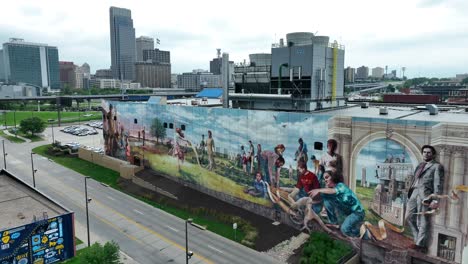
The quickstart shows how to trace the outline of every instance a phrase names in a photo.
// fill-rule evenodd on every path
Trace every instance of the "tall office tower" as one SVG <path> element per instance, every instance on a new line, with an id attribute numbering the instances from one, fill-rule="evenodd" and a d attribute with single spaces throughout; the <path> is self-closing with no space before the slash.
<path id="1" fill-rule="evenodd" d="M 76 82 L 75 84 L 75 88 L 84 89 L 82 88 L 86 89 L 89 88 L 90 72 L 90 68 L 89 64 L 85 63 L 80 67 L 79 66 L 75 68 L 75 78 Z"/>
<path id="2" fill-rule="evenodd" d="M 375 78 L 382 78 L 384 75 L 384 68 L 380 67 L 377 67 L 372 69 L 372 77 Z"/>
<path id="3" fill-rule="evenodd" d="M 4 81 L 5 79 L 4 61 L 3 58 L 3 50 L 0 49 L 0 82 Z"/>
<path id="4" fill-rule="evenodd" d="M 131 11 L 128 9 L 114 7 L 110 7 L 110 20 L 111 54 L 111 68 L 114 79 L 129 80 L 134 80 L 135 70 L 134 64 L 136 60 L 135 37 L 135 30 L 133 26 L 133 21 L 131 17 Z"/>
<path id="5" fill-rule="evenodd" d="M 345 83 L 354 83 L 355 77 L 355 69 L 350 67 L 347 67 L 345 70 L 344 74 L 345 76 Z"/>
<path id="6" fill-rule="evenodd" d="M 72 62 L 64 61 L 60 61 L 59 64 L 60 78 L 61 86 L 63 89 L 66 85 L 70 88 L 76 88 L 75 70 L 77 66 Z"/>
<path id="7" fill-rule="evenodd" d="M 40 87 L 48 88 L 48 92 L 51 89 L 60 89 L 60 83 L 59 60 L 58 51 L 57 47 L 48 46 L 47 44 L 32 43 L 26 42 L 22 39 L 11 38 L 10 41 L 3 44 L 3 56 L 5 69 L 5 78 L 7 82 L 22 82 Z"/>
<path id="8" fill-rule="evenodd" d="M 362 67 L 357 68 L 356 75 L 356 79 L 367 79 L 369 76 L 369 68 L 365 66 L 360 66 Z"/>
<path id="9" fill-rule="evenodd" d="M 138 62 L 145 61 L 143 57 L 143 54 L 145 50 L 154 50 L 154 39 L 149 37 L 143 36 L 142 36 L 136 39 L 136 61 Z"/>

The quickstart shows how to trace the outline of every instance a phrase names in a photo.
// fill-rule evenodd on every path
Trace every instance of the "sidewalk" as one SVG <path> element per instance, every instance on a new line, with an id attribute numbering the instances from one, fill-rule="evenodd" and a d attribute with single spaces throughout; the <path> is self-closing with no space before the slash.
<path id="1" fill-rule="evenodd" d="M 29 139 L 25 138 L 18 135 L 15 136 L 23 140 L 27 143 L 29 143 L 32 141 Z M 9 132 L 8 129 L 9 128 L 7 128 L 3 130 L 4 133 L 10 136 L 13 136 L 14 138 L 15 135 Z"/>

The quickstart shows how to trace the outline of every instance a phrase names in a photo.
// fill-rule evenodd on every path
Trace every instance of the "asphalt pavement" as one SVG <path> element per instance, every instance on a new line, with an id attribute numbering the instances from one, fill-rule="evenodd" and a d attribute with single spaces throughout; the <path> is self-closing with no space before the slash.
<path id="1" fill-rule="evenodd" d="M 186 225 L 185 221 L 144 203 L 130 196 L 106 186 L 89 178 L 88 183 L 88 198 L 92 199 L 89 205 L 90 229 L 90 235 L 91 243 L 97 242 L 104 243 L 113 239 L 118 243 L 122 251 L 134 261 L 140 263 L 185 263 L 185 239 Z M 55 163 L 39 155 L 33 155 L 36 172 L 36 187 L 67 208 L 75 212 L 75 235 L 87 244 L 85 203 L 84 190 L 84 176 Z M 258 252 L 208 231 L 188 225 L 188 233 L 189 249 L 195 253 L 188 263 L 277 263 L 277 261 L 264 253 Z M 45 144 L 45 141 L 30 143 L 16 144 L 5 141 L 7 156 L 7 170 L 32 185 L 32 178 L 30 154 L 32 148 Z M 63 143 L 74 142 L 93 147 L 102 147 L 102 130 L 98 130 L 100 134 L 80 137 L 60 132 L 58 127 L 54 127 L 54 139 Z M 52 142 L 52 131 L 50 126 L 44 133 L 48 143 Z"/>

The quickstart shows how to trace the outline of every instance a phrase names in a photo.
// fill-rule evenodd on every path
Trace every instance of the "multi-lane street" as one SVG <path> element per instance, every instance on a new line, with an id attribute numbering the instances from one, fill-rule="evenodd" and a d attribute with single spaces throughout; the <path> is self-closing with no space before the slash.
<path id="1" fill-rule="evenodd" d="M 164 212 L 123 193 L 89 179 L 88 184 L 88 197 L 92 199 L 89 205 L 91 242 L 103 242 L 113 240 L 117 242 L 124 253 L 138 263 L 185 263 L 185 221 Z M 76 236 L 86 243 L 87 239 L 86 230 L 85 198 L 84 191 L 84 176 L 51 161 L 38 155 L 33 155 L 36 172 L 36 187 L 41 191 L 71 210 L 75 212 L 75 228 Z M 189 250 L 194 251 L 194 255 L 189 263 L 275 263 L 276 260 L 263 253 L 258 252 L 207 231 L 188 225 Z M 32 148 L 46 143 L 45 141 L 33 143 L 16 144 L 5 141 L 7 167 L 8 171 L 32 185 L 32 176 L 30 154 Z M 63 142 L 78 141 L 91 146 L 99 146 L 102 142 L 100 135 L 84 137 L 80 138 L 60 132 L 54 127 L 55 139 Z M 51 132 L 49 127 L 45 133 L 50 143 Z"/>

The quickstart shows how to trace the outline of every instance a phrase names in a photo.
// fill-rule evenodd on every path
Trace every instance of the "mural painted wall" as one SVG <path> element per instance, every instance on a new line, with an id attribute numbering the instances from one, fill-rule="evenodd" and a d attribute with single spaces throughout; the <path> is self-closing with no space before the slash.
<path id="1" fill-rule="evenodd" d="M 42 263 L 46 264 L 59 262 L 74 257 L 75 253 L 73 222 L 73 213 L 67 214 L 29 224 L 9 230 L 4 230 L 0 232 L 1 239 L 0 246 L 0 263 L 16 263 L 20 264 L 35 263 Z"/>
<path id="2" fill-rule="evenodd" d="M 430 216 L 423 216 L 433 227 L 425 244 L 429 255 L 460 262 L 462 249 L 467 244 L 467 211 L 468 199 L 463 187 L 467 185 L 466 168 L 468 141 L 468 125 L 420 121 L 349 117 L 304 113 L 277 112 L 213 108 L 168 106 L 153 104 L 105 101 L 103 105 L 104 125 L 104 135 L 106 154 L 137 164 L 143 164 L 163 175 L 180 181 L 218 198 L 267 216 L 288 215 L 281 220 L 307 227 L 307 221 L 317 217 L 325 222 L 329 219 L 320 216 L 320 210 L 325 210 L 327 199 L 320 195 L 309 198 L 312 194 L 301 195 L 312 186 L 303 165 L 311 172 L 316 174 L 320 187 L 327 187 L 329 180 L 319 169 L 322 164 L 326 170 L 339 171 L 343 176 L 345 194 L 352 198 L 354 211 L 342 210 L 345 218 L 356 212 L 365 219 L 356 220 L 356 225 L 364 220 L 375 224 L 382 219 L 396 227 L 402 227 L 407 217 L 408 204 L 412 201 L 409 194 L 419 182 L 418 169 L 424 157 L 421 151 L 423 145 L 433 145 L 438 154 L 434 157 L 445 176 L 434 179 L 427 169 L 423 167 L 424 178 L 440 184 L 440 194 L 448 194 L 457 187 L 458 196 L 441 197 L 438 213 Z M 411 240 L 413 235 L 408 228 L 401 236 Z M 336 139 L 336 151 L 330 151 L 334 144 L 327 144 L 328 139 Z M 334 198 L 332 205 L 338 207 L 345 202 Z M 300 188 L 301 192 L 296 195 L 294 187 Z M 310 211 L 317 211 L 311 217 Z"/>

